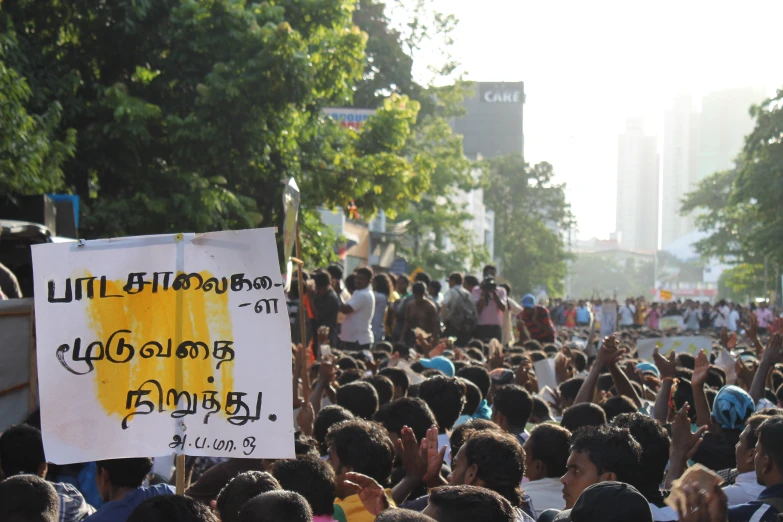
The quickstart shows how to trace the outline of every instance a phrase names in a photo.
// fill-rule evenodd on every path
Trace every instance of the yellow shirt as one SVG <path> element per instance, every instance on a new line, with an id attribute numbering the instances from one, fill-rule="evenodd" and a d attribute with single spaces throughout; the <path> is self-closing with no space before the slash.
<path id="1" fill-rule="evenodd" d="M 337 522 L 374 522 L 376 517 L 365 509 L 362 502 L 356 493 L 343 499 L 336 499 L 334 505 L 334 520 Z M 392 490 L 386 489 L 386 494 L 392 507 L 395 507 L 392 497 Z"/>

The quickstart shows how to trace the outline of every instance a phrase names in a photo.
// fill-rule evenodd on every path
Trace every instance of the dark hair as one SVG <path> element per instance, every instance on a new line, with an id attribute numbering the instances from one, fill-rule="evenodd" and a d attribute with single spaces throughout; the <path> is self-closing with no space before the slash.
<path id="1" fill-rule="evenodd" d="M 241 507 L 251 499 L 260 494 L 282 489 L 280 483 L 270 473 L 257 471 L 247 471 L 232 478 L 223 488 L 217 496 L 216 505 L 222 522 L 237 522 Z"/>
<path id="2" fill-rule="evenodd" d="M 38 429 L 27 425 L 13 425 L 0 435 L 0 467 L 5 477 L 10 477 L 21 473 L 38 474 L 41 468 L 46 462 L 41 433 Z"/>
<path id="3" fill-rule="evenodd" d="M 463 281 L 463 277 L 461 273 L 457 272 L 454 272 L 449 275 L 448 280 L 449 282 L 453 283 L 458 286 L 462 285 Z"/>
<path id="4" fill-rule="evenodd" d="M 694 404 L 694 396 L 690 381 L 683 378 L 679 378 L 679 383 L 678 381 L 672 395 L 672 401 L 674 404 L 677 411 L 679 411 L 686 403 L 692 405 Z M 689 418 L 695 423 L 696 418 L 696 409 L 692 407 L 688 413 Z M 705 390 L 706 393 L 709 390 Z"/>
<path id="5" fill-rule="evenodd" d="M 637 410 L 635 403 L 629 398 L 625 396 L 619 396 L 615 397 L 611 397 L 607 399 L 600 405 L 606 414 L 607 421 L 610 422 L 617 416 L 622 414 L 635 413 Z"/>
<path id="6" fill-rule="evenodd" d="M 542 352 L 543 350 L 542 344 L 538 341 L 534 339 L 531 339 L 526 341 L 522 344 L 522 348 L 527 352 Z"/>
<path id="7" fill-rule="evenodd" d="M 695 358 L 691 355 L 684 352 L 680 352 L 675 358 L 678 367 L 683 367 L 692 370 L 695 368 Z"/>
<path id="8" fill-rule="evenodd" d="M 317 457 L 320 456 L 319 443 L 313 438 L 306 435 L 302 431 L 297 431 L 294 433 L 295 449 L 295 453 L 297 456 L 302 455 L 312 455 Z"/>
<path id="9" fill-rule="evenodd" d="M 406 509 L 387 509 L 379 514 L 375 519 L 375 522 L 437 522 L 433 519 L 420 512 Z"/>
<path id="10" fill-rule="evenodd" d="M 355 419 L 354 415 L 346 409 L 337 405 L 330 405 L 321 409 L 314 422 L 313 432 L 313 436 L 318 443 L 321 455 L 326 455 L 328 452 L 328 447 L 325 442 L 328 431 L 334 425 L 341 422 Z"/>
<path id="11" fill-rule="evenodd" d="M 329 274 L 325 272 L 319 272 L 314 274 L 313 278 L 316 288 L 322 288 L 329 287 L 331 283 L 331 279 Z"/>
<path id="12" fill-rule="evenodd" d="M 398 274 L 396 277 L 398 282 L 399 281 L 401 280 L 406 282 L 406 286 L 408 286 L 410 283 L 410 278 L 405 274 Z"/>
<path id="13" fill-rule="evenodd" d="M 546 354 L 543 351 L 537 350 L 533 351 L 528 351 L 527 355 L 532 362 L 535 363 L 548 358 Z"/>
<path id="14" fill-rule="evenodd" d="M 247 502 L 241 509 L 239 513 L 239 522 L 312 522 L 313 514 L 311 509 L 305 498 L 294 492 L 281 490 L 261 494 Z"/>
<path id="15" fill-rule="evenodd" d="M 361 381 L 364 377 L 364 372 L 363 372 L 357 368 L 351 368 L 341 372 L 337 380 L 340 387 L 356 382 Z"/>
<path id="16" fill-rule="evenodd" d="M 612 377 L 610 373 L 607 372 L 600 374 L 596 384 L 596 388 L 600 391 L 610 391 L 614 386 L 614 382 Z"/>
<path id="17" fill-rule="evenodd" d="M 345 278 L 344 282 L 346 290 L 348 290 L 349 293 L 353 294 L 356 289 L 355 282 L 356 278 L 356 274 L 355 273 L 351 273 Z"/>
<path id="18" fill-rule="evenodd" d="M 125 459 L 117 459 L 98 461 L 96 464 L 98 469 L 104 469 L 109 475 L 110 482 L 114 487 L 135 488 L 140 487 L 152 468 L 153 462 L 151 458 L 129 458 Z"/>
<path id="19" fill-rule="evenodd" d="M 439 294 L 442 288 L 441 282 L 437 280 L 434 280 L 429 283 L 429 287 L 431 290 L 433 295 Z"/>
<path id="20" fill-rule="evenodd" d="M 487 398 L 491 385 L 491 379 L 488 370 L 481 366 L 469 366 L 457 372 L 457 376 L 465 379 L 475 384 L 481 393 L 483 398 Z"/>
<path id="21" fill-rule="evenodd" d="M 463 410 L 463 415 L 467 415 L 471 416 L 475 414 L 483 398 L 480 390 L 474 383 L 467 379 L 460 377 L 458 377 L 465 386 L 466 392 L 466 401 Z"/>
<path id="22" fill-rule="evenodd" d="M 471 360 L 480 362 L 484 362 L 485 359 L 484 354 L 484 350 L 483 343 L 477 340 L 478 347 L 470 347 L 466 350 L 466 354 Z M 473 343 L 473 341 L 470 342 Z"/>
<path id="23" fill-rule="evenodd" d="M 640 461 L 640 467 L 644 472 L 638 474 L 638 479 L 631 482 L 650 502 L 652 495 L 658 495 L 659 484 L 663 482 L 667 464 L 669 460 L 670 438 L 665 428 L 655 420 L 640 413 L 626 413 L 616 416 L 612 422 L 616 427 L 628 429 L 633 437 L 640 445 L 642 451 Z"/>
<path id="24" fill-rule="evenodd" d="M 420 384 L 419 395 L 428 405 L 433 412 L 437 421 L 439 431 L 444 432 L 452 428 L 461 414 L 464 406 L 466 390 L 464 384 L 455 378 L 451 378 L 443 376 L 433 376 Z"/>
<path id="25" fill-rule="evenodd" d="M 561 383 L 558 387 L 559 394 L 564 398 L 568 398 L 574 400 L 577 396 L 579 391 L 584 383 L 585 379 L 581 377 L 572 377 Z"/>
<path id="26" fill-rule="evenodd" d="M 333 504 L 335 497 L 335 474 L 330 465 L 318 458 L 308 456 L 290 460 L 283 460 L 276 462 L 272 469 L 272 473 L 284 489 L 298 493 L 304 497 L 310 505 L 314 515 L 332 515 L 334 508 Z"/>
<path id="27" fill-rule="evenodd" d="M 490 270 L 497 272 L 497 269 L 495 265 L 489 264 L 487 265 L 485 265 L 485 266 L 482 273 L 485 274 Z"/>
<path id="28" fill-rule="evenodd" d="M 378 274 L 373 278 L 373 282 L 375 285 L 375 291 L 382 294 L 386 295 L 388 297 L 391 293 L 391 287 L 389 277 L 385 274 Z"/>
<path id="29" fill-rule="evenodd" d="M 53 486 L 46 481 L 34 475 L 21 475 L 8 478 L 0 483 L 0 520 L 16 522 L 57 522 L 59 517 L 59 497 Z"/>
<path id="30" fill-rule="evenodd" d="M 559 478 L 566 473 L 571 440 L 571 432 L 560 426 L 549 424 L 540 424 L 532 430 L 526 444 L 532 460 L 541 461 L 546 467 L 546 478 Z"/>
<path id="31" fill-rule="evenodd" d="M 344 272 L 342 265 L 336 263 L 328 266 L 326 269 L 332 279 L 342 279 Z"/>
<path id="32" fill-rule="evenodd" d="M 501 283 L 503 284 L 497 285 L 502 288 L 506 291 L 508 297 L 509 296 L 510 296 L 512 292 L 512 290 L 510 284 L 506 283 Z"/>
<path id="33" fill-rule="evenodd" d="M 455 459 L 460 449 L 468 438 L 468 434 L 472 434 L 476 432 L 491 431 L 502 431 L 498 425 L 490 421 L 482 419 L 472 419 L 456 427 L 453 431 L 449 439 L 451 451 L 451 459 Z"/>
<path id="34" fill-rule="evenodd" d="M 425 272 L 418 272 L 414 277 L 414 281 L 424 283 L 425 287 L 431 282 L 431 279 L 429 275 Z"/>
<path id="35" fill-rule="evenodd" d="M 424 440 L 427 430 L 437 423 L 434 415 L 427 404 L 421 398 L 400 398 L 389 403 L 381 407 L 376 415 L 375 420 L 383 425 L 390 433 L 394 433 L 399 436 L 401 431 L 404 426 L 410 427 L 413 431 L 418 441 Z"/>
<path id="36" fill-rule="evenodd" d="M 775 393 L 778 403 L 783 404 L 783 385 L 779 386 L 781 387 L 778 387 Z"/>
<path id="37" fill-rule="evenodd" d="M 370 377 L 366 377 L 364 381 L 370 384 L 375 389 L 378 396 L 379 406 L 382 406 L 388 403 L 393 399 L 394 393 L 394 385 L 390 379 L 382 375 L 375 375 Z"/>
<path id="38" fill-rule="evenodd" d="M 127 519 L 127 522 L 217 522 L 217 519 L 207 506 L 188 497 L 176 495 L 165 495 L 150 498 L 138 505 Z M 228 522 L 230 519 L 222 519 L 222 522 Z"/>
<path id="39" fill-rule="evenodd" d="M 465 485 L 461 486 L 444 486 L 435 488 L 430 491 L 429 503 L 438 509 L 439 516 L 438 520 L 452 522 L 474 522 L 478 521 L 505 522 L 512 522 L 516 521 L 516 515 L 510 503 L 499 494 L 488 489 Z"/>
<path id="40" fill-rule="evenodd" d="M 551 418 L 551 411 L 549 407 L 546 402 L 542 399 L 534 395 L 533 399 L 533 406 L 531 414 L 534 418 L 540 419 Z"/>
<path id="41" fill-rule="evenodd" d="M 467 440 L 461 451 L 465 454 L 469 466 L 477 464 L 477 477 L 483 481 L 485 487 L 500 494 L 515 507 L 519 507 L 522 502 L 522 492 L 520 486 L 524 476 L 524 467 L 525 455 L 522 447 L 516 438 L 502 431 L 484 431 L 466 433 Z"/>
<path id="42" fill-rule="evenodd" d="M 706 385 L 711 388 L 720 390 L 726 383 L 726 373 L 720 368 L 711 365 L 706 381 Z"/>
<path id="43" fill-rule="evenodd" d="M 578 349 L 571 348 L 572 358 L 575 368 L 577 372 L 581 372 L 585 370 L 587 366 L 588 359 L 586 354 L 582 351 Z"/>
<path id="44" fill-rule="evenodd" d="M 344 407 L 350 411 L 355 415 L 364 419 L 371 420 L 378 410 L 379 404 L 379 397 L 374 387 L 366 382 L 359 381 L 352 382 L 338 388 L 336 395 L 337 404 Z"/>
<path id="45" fill-rule="evenodd" d="M 332 427 L 327 434 L 326 443 L 330 450 L 334 450 L 342 465 L 351 468 L 354 472 L 370 476 L 383 486 L 387 486 L 390 478 L 394 454 L 394 448 L 388 433 L 384 427 L 377 423 L 356 419 L 351 421 L 346 421 Z"/>
<path id="46" fill-rule="evenodd" d="M 342 370 L 357 369 L 358 367 L 357 361 L 352 357 L 347 355 L 338 359 L 337 363 L 337 367 Z"/>
<path id="47" fill-rule="evenodd" d="M 565 410 L 560 423 L 563 427 L 574 433 L 580 428 L 590 426 L 600 426 L 606 424 L 606 415 L 603 409 L 599 406 L 593 403 L 580 403 Z"/>
<path id="48" fill-rule="evenodd" d="M 474 287 L 479 285 L 479 281 L 478 278 L 472 275 L 465 275 L 463 278 L 463 286 L 467 286 Z"/>
<path id="49" fill-rule="evenodd" d="M 493 399 L 493 411 L 497 411 L 506 418 L 511 428 L 523 431 L 531 415 L 533 404 L 530 394 L 523 388 L 515 384 L 511 384 L 502 387 L 495 392 Z"/>
<path id="50" fill-rule="evenodd" d="M 385 376 L 391 380 L 395 388 L 400 387 L 405 395 L 406 394 L 410 383 L 407 375 L 403 369 L 394 367 L 388 367 L 379 371 L 379 375 Z"/>
<path id="51" fill-rule="evenodd" d="M 415 282 L 412 288 L 412 293 L 415 295 L 424 295 L 426 292 L 426 288 L 424 284 L 420 282 Z"/>
<path id="52" fill-rule="evenodd" d="M 640 470 L 640 460 L 642 452 L 642 448 L 627 429 L 604 425 L 596 427 L 592 426 L 582 428 L 573 435 L 571 447 L 571 453 L 582 453 L 587 455 L 590 461 L 594 464 L 599 475 L 606 472 L 614 473 L 618 482 L 633 483 Z"/>
<path id="53" fill-rule="evenodd" d="M 763 422 L 756 431 L 756 436 L 758 437 L 757 448 L 760 447 L 765 455 L 766 455 L 773 461 L 779 472 L 783 471 L 783 417 L 777 416 L 768 419 Z"/>

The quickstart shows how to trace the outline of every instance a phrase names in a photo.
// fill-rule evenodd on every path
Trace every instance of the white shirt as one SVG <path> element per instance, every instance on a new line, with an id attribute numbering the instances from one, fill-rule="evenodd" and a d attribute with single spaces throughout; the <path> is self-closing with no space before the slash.
<path id="1" fill-rule="evenodd" d="M 620 323 L 621 326 L 631 326 L 635 323 L 633 322 L 635 311 L 636 311 L 634 305 L 629 305 L 625 304 L 619 309 Z"/>
<path id="2" fill-rule="evenodd" d="M 673 522 L 679 520 L 679 516 L 676 511 L 672 508 L 668 506 L 662 507 L 658 507 L 652 504 L 649 504 L 653 517 L 654 522 Z"/>
<path id="3" fill-rule="evenodd" d="M 438 434 L 438 451 L 445 447 L 446 451 L 444 455 L 444 462 L 451 468 L 451 452 L 449 435 L 448 433 Z"/>
<path id="4" fill-rule="evenodd" d="M 722 328 L 727 326 L 727 321 L 730 313 L 728 305 L 721 307 L 716 307 L 714 311 L 715 311 L 715 316 L 713 322 L 713 326 L 716 328 Z"/>
<path id="5" fill-rule="evenodd" d="M 729 331 L 736 332 L 738 329 L 738 325 L 740 320 L 740 316 L 739 312 L 734 308 L 729 314 L 728 318 L 727 327 Z"/>
<path id="6" fill-rule="evenodd" d="M 536 519 L 547 509 L 563 510 L 565 505 L 562 491 L 563 485 L 558 477 L 553 477 L 523 483 L 523 490 L 531 499 L 535 511 Z"/>
<path id="7" fill-rule="evenodd" d="M 361 290 L 357 290 L 346 304 L 352 307 L 353 312 L 346 315 L 341 328 L 340 339 L 345 342 L 357 343 L 360 345 L 373 344 L 374 340 L 372 329 L 372 320 L 375 310 L 375 298 L 371 289 L 368 287 Z"/>
<path id="8" fill-rule="evenodd" d="M 735 484 L 724 487 L 723 490 L 727 497 L 729 506 L 741 504 L 757 500 L 759 496 L 765 487 L 758 484 L 755 471 L 742 473 L 737 476 L 735 480 Z"/>
<path id="9" fill-rule="evenodd" d="M 523 311 L 523 307 L 510 297 L 507 297 L 507 309 L 503 312 L 502 335 L 502 343 L 504 346 L 514 342 L 515 318 Z"/>
<path id="10" fill-rule="evenodd" d="M 461 292 L 469 296 L 468 292 L 459 284 L 448 289 L 443 297 L 440 310 L 441 319 L 445 322 L 450 317 L 451 309 L 459 300 Z"/>

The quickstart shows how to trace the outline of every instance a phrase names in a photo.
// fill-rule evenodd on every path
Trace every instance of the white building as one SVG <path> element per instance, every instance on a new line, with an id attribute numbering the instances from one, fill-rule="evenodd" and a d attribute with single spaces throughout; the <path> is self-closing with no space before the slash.
<path id="1" fill-rule="evenodd" d="M 653 251 L 657 249 L 658 237 L 659 156 L 657 150 L 657 137 L 645 135 L 643 119 L 634 118 L 627 121 L 626 131 L 618 137 L 617 192 L 616 229 L 622 239 L 622 246 L 628 249 Z"/>
<path id="2" fill-rule="evenodd" d="M 478 245 L 484 245 L 487 249 L 489 253 L 490 259 L 494 259 L 494 212 L 486 208 L 483 199 L 483 189 L 478 188 L 468 192 L 459 190 L 452 200 L 462 206 L 464 211 L 473 217 L 463 225 L 472 232 L 474 243 Z M 447 237 L 445 248 L 447 252 L 454 247 Z M 472 173 L 477 180 L 481 173 L 478 169 L 474 169 Z"/>
<path id="3" fill-rule="evenodd" d="M 666 248 L 679 238 L 696 230 L 693 216 L 680 216 L 681 199 L 689 192 L 694 189 L 699 179 L 700 131 L 700 116 L 694 109 L 691 96 L 685 95 L 673 99 L 670 109 L 666 112 L 664 122 L 662 184 L 662 247 Z"/>

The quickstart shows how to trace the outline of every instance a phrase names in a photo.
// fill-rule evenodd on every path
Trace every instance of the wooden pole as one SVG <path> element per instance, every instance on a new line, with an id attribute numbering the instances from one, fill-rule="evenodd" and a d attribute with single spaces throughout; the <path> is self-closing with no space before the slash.
<path id="1" fill-rule="evenodd" d="M 186 456 L 183 454 L 178 454 L 175 458 L 175 466 L 176 488 L 176 494 L 181 496 L 185 494 L 186 478 Z"/>
<path id="2" fill-rule="evenodd" d="M 300 238 L 300 229 L 299 222 L 297 221 L 295 241 L 295 245 L 296 261 L 298 277 L 298 290 L 300 301 L 300 333 L 302 348 L 299 353 L 300 361 L 303 397 L 305 401 L 310 397 L 310 391 L 309 372 L 307 366 L 307 350 L 308 346 L 307 339 L 307 327 L 306 320 L 307 316 L 304 304 L 305 298 L 303 275 L 303 265 Z"/>

